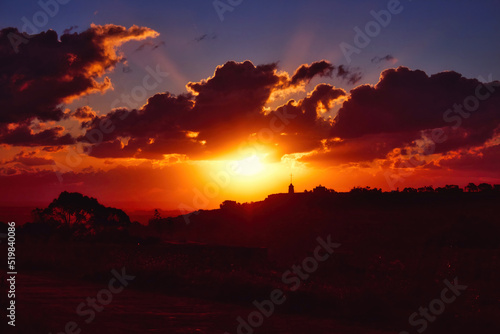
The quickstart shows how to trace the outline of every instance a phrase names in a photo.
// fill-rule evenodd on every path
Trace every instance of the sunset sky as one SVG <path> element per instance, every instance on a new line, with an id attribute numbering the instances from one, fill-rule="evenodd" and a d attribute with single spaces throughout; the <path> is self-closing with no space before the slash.
<path id="1" fill-rule="evenodd" d="M 268 194 L 286 191 L 293 172 L 296 191 L 311 189 L 319 184 L 344 192 L 356 186 L 381 187 L 384 191 L 413 186 L 478 183 L 500 183 L 500 81 L 500 1 L 249 1 L 135 1 L 26 0 L 0 2 L 0 199 L 3 205 L 45 205 L 63 191 L 75 191 L 97 198 L 103 203 L 127 209 L 213 209 L 226 199 L 242 202 L 263 200 Z"/>

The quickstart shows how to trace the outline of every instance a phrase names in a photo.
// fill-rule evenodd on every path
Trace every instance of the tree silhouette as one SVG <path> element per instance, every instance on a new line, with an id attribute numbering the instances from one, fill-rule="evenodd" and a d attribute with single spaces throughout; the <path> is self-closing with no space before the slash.
<path id="1" fill-rule="evenodd" d="M 418 192 L 421 193 L 432 193 L 434 192 L 434 188 L 431 186 L 426 186 L 418 188 Z"/>
<path id="2" fill-rule="evenodd" d="M 465 188 L 466 191 L 469 192 L 478 192 L 479 189 L 478 188 L 474 183 L 469 183 Z"/>
<path id="3" fill-rule="evenodd" d="M 493 190 L 493 186 L 489 184 L 485 183 L 482 183 L 478 185 L 478 188 L 480 192 L 492 192 Z"/>
<path id="4" fill-rule="evenodd" d="M 462 190 L 458 185 L 446 185 L 443 187 L 436 188 L 436 192 L 441 193 L 455 194 L 463 192 L 463 188 Z"/>
<path id="5" fill-rule="evenodd" d="M 85 196 L 79 193 L 70 193 L 65 191 L 61 193 L 57 199 L 53 200 L 51 204 L 45 209 L 35 209 L 32 213 L 34 217 L 35 223 L 45 223 L 60 228 L 68 228 L 80 234 L 94 234 L 110 228 L 114 228 L 123 229 L 131 224 L 128 215 L 123 211 L 118 209 L 107 207 L 101 204 L 94 198 Z"/>

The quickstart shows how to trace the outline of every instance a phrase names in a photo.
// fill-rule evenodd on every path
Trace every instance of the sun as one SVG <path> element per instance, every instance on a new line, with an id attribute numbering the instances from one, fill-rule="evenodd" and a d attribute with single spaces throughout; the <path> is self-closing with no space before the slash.
<path id="1" fill-rule="evenodd" d="M 264 166 L 260 159 L 257 155 L 253 155 L 253 156 L 237 161 L 236 162 L 234 170 L 237 175 L 246 176 L 253 176 L 258 174 L 264 170 Z"/>

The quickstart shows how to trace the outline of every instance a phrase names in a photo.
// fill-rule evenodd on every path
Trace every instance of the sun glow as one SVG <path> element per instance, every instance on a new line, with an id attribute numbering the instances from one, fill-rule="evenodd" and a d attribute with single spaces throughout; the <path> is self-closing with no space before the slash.
<path id="1" fill-rule="evenodd" d="M 252 176 L 256 175 L 260 173 L 265 169 L 263 164 L 260 159 L 257 155 L 253 155 L 253 156 L 237 161 L 236 162 L 234 170 L 237 175 L 246 176 Z"/>
<path id="2" fill-rule="evenodd" d="M 197 172 L 195 177 L 202 186 L 197 188 L 195 202 L 205 198 L 206 206 L 216 207 L 225 200 L 234 200 L 242 203 L 254 201 L 260 201 L 264 199 L 270 194 L 287 192 L 290 179 L 291 166 L 289 161 L 285 161 L 273 159 L 272 153 L 268 152 L 253 152 L 247 155 L 235 153 L 229 154 L 222 159 L 193 162 L 192 163 L 197 166 Z M 300 167 L 295 167 L 293 171 L 295 176 L 297 174 L 305 175 Z M 191 206 L 198 208 L 201 207 L 200 203 L 195 203 Z"/>

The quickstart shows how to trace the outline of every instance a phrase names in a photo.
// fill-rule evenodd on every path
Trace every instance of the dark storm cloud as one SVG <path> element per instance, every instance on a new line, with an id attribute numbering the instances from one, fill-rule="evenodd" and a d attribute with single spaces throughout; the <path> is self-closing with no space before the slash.
<path id="1" fill-rule="evenodd" d="M 112 69 L 121 59 L 116 53 L 114 48 L 129 40 L 138 40 L 157 36 L 156 32 L 148 28 L 134 26 L 128 29 L 120 26 L 112 25 L 99 26 L 93 25 L 82 33 L 64 34 L 59 38 L 56 32 L 51 30 L 34 35 L 21 34 L 16 28 L 7 28 L 0 30 L 0 98 L 2 105 L 0 112 L 0 123 L 17 123 L 29 121 L 36 118 L 42 121 L 52 120 L 57 122 L 63 118 L 63 112 L 60 105 L 73 99 L 97 91 L 104 91 L 112 86 L 109 78 L 104 78 L 100 83 L 96 80 L 108 70 Z"/>

